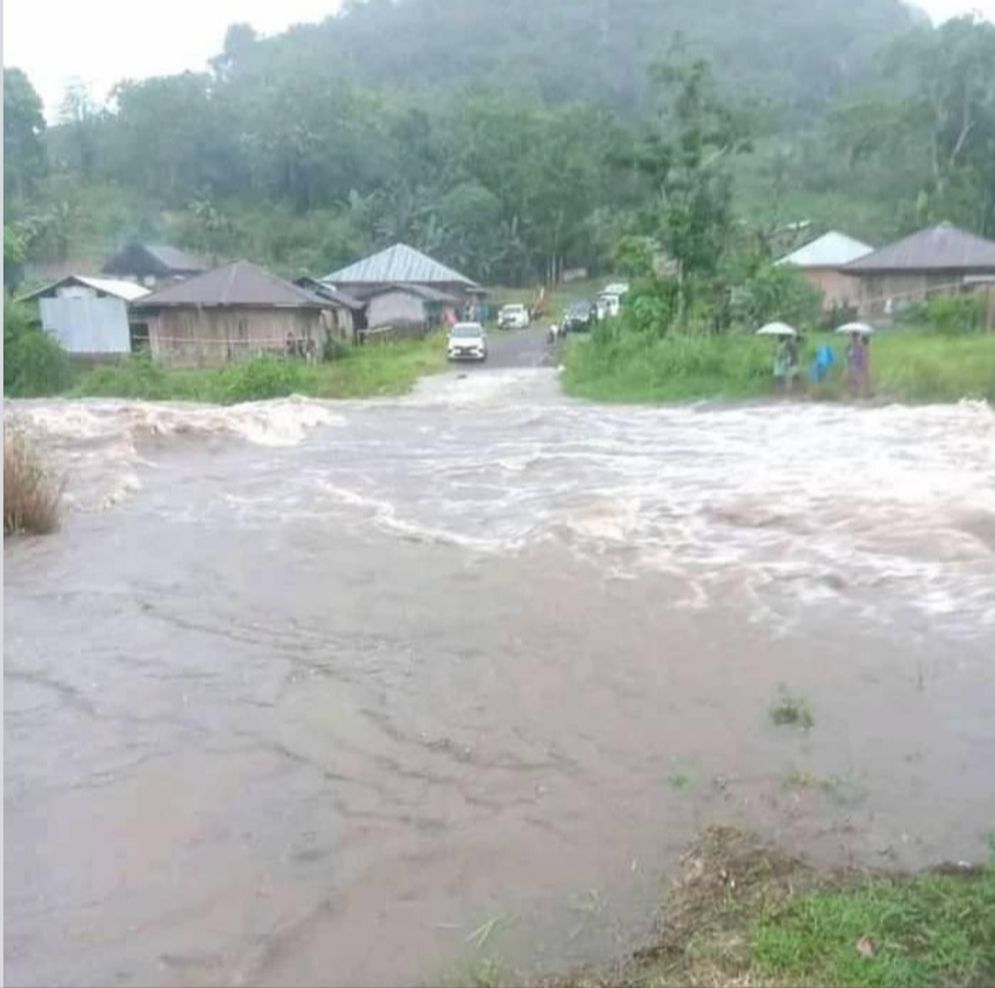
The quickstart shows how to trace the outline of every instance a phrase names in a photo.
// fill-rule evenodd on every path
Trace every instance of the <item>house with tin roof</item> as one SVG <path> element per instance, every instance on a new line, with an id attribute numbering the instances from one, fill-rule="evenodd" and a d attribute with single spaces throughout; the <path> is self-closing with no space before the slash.
<path id="1" fill-rule="evenodd" d="M 346 291 L 355 296 L 363 297 L 375 290 L 392 285 L 420 285 L 458 297 L 484 294 L 484 289 L 470 278 L 418 250 L 402 243 L 397 243 L 383 250 L 328 274 L 321 279 L 325 283 Z"/>
<path id="2" fill-rule="evenodd" d="M 43 330 L 55 338 L 66 351 L 74 356 L 98 358 L 126 354 L 142 348 L 144 340 L 141 326 L 132 324 L 129 315 L 129 304 L 148 294 L 148 290 L 134 282 L 71 274 L 22 297 L 19 301 L 26 303 L 37 302 L 40 323 Z"/>
<path id="3" fill-rule="evenodd" d="M 823 309 L 829 311 L 837 307 L 854 306 L 859 296 L 859 281 L 844 270 L 848 264 L 873 252 L 873 247 L 838 231 L 830 231 L 776 261 L 776 266 L 793 266 L 801 271 L 808 282 L 821 292 L 823 300 Z"/>
<path id="4" fill-rule="evenodd" d="M 860 309 L 865 318 L 888 316 L 908 304 L 921 301 L 935 294 L 956 294 L 975 290 L 975 286 L 995 276 L 995 242 L 956 227 L 949 223 L 941 224 L 919 231 L 853 261 L 845 267 L 846 273 L 858 280 Z"/>
<path id="5" fill-rule="evenodd" d="M 466 311 L 468 305 L 476 312 L 486 290 L 470 278 L 424 253 L 403 243 L 397 243 L 368 257 L 330 273 L 320 280 L 324 285 L 358 299 L 364 304 L 363 324 L 371 330 L 388 326 L 422 329 L 437 325 Z"/>

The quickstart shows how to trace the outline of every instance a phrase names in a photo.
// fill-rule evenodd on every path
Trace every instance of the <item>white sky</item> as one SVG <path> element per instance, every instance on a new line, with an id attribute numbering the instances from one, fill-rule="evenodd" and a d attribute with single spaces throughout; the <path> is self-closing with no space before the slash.
<path id="1" fill-rule="evenodd" d="M 94 97 L 103 101 L 112 85 L 124 78 L 136 78 L 205 68 L 205 61 L 220 50 L 228 24 L 249 21 L 261 34 L 275 33 L 294 23 L 320 20 L 340 7 L 341 0 L 171 0 L 161 5 L 142 0 L 3 0 L 3 63 L 24 69 L 45 103 L 48 117 L 54 118 L 67 80 L 76 75 L 88 84 Z M 974 10 L 995 21 L 995 0 L 915 0 L 936 21 Z"/>

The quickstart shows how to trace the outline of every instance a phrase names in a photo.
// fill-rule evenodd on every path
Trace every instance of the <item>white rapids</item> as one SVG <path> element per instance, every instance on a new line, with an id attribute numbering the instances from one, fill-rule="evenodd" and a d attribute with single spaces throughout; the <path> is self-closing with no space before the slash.
<path id="1" fill-rule="evenodd" d="M 686 606 L 703 607 L 718 597 L 743 600 L 775 633 L 790 627 L 795 604 L 844 601 L 860 616 L 943 621 L 968 636 L 995 626 L 995 412 L 985 403 L 925 406 L 856 407 L 816 404 L 687 405 L 655 408 L 603 406 L 570 401 L 559 395 L 554 371 L 538 370 L 445 376 L 425 383 L 412 397 L 390 401 L 324 403 L 295 398 L 221 408 L 119 401 L 15 402 L 12 416 L 51 445 L 69 477 L 69 496 L 83 507 L 102 507 L 138 490 L 157 462 L 151 447 L 187 439 L 238 439 L 269 448 L 240 456 L 238 472 L 194 510 L 235 512 L 245 525 L 271 523 L 295 512 L 332 524 L 355 519 L 401 537 L 496 553 L 517 553 L 553 539 L 603 567 L 608 577 L 627 578 L 647 569 L 672 573 L 684 581 Z M 177 512 L 189 512 L 193 483 Z M 171 511 L 169 499 L 156 498 L 157 510 Z M 295 447 L 285 456 L 273 447 Z"/>

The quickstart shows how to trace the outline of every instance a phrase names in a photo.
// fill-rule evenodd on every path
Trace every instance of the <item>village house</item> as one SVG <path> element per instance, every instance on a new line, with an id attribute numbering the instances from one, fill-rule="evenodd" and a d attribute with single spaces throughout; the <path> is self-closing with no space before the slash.
<path id="1" fill-rule="evenodd" d="M 197 259 L 178 249 L 170 246 L 141 244 L 133 241 L 106 261 L 101 270 L 105 274 L 132 281 L 150 288 L 184 279 L 206 271 L 206 266 Z"/>
<path id="2" fill-rule="evenodd" d="M 457 317 L 469 306 L 474 310 L 478 309 L 485 290 L 471 279 L 408 245 L 400 243 L 324 276 L 320 282 L 337 291 L 343 291 L 365 304 L 365 324 L 370 329 L 391 325 L 401 325 L 425 328 L 436 324 L 450 313 Z"/>
<path id="3" fill-rule="evenodd" d="M 295 280 L 294 284 L 320 297 L 329 303 L 329 320 L 333 334 L 337 339 L 349 342 L 356 342 L 356 334 L 366 327 L 366 304 L 348 293 L 335 289 L 321 280 L 310 276 L 303 276 Z"/>
<path id="4" fill-rule="evenodd" d="M 857 278 L 859 285 L 859 305 L 861 317 L 868 319 L 891 315 L 910 303 L 923 301 L 935 294 L 957 294 L 974 290 L 995 275 L 995 243 L 945 222 L 920 231 L 855 260 L 846 266 L 846 273 Z"/>
<path id="5" fill-rule="evenodd" d="M 53 336 L 68 353 L 76 357 L 97 359 L 134 352 L 147 344 L 147 336 L 141 323 L 130 323 L 128 305 L 132 302 L 148 294 L 148 290 L 132 282 L 77 275 L 69 275 L 21 298 L 21 302 L 38 302 L 39 318 L 42 329 Z"/>
<path id="6" fill-rule="evenodd" d="M 822 294 L 822 309 L 828 312 L 837 308 L 855 306 L 859 296 L 859 283 L 856 277 L 844 270 L 847 265 L 873 252 L 874 248 L 862 242 L 837 231 L 830 231 L 774 262 L 778 266 L 792 266 L 800 270 L 807 281 Z"/>
<path id="7" fill-rule="evenodd" d="M 387 326 L 425 329 L 458 320 L 463 307 L 459 297 L 425 285 L 417 284 L 381 285 L 366 293 L 365 317 L 367 326 L 372 329 Z"/>
<path id="8" fill-rule="evenodd" d="M 325 340 L 335 334 L 330 302 L 247 261 L 239 260 L 161 289 L 138 300 L 132 308 L 147 321 L 150 350 L 156 360 L 176 366 L 215 366 L 268 353 L 300 352 L 310 342 L 319 354 Z"/>

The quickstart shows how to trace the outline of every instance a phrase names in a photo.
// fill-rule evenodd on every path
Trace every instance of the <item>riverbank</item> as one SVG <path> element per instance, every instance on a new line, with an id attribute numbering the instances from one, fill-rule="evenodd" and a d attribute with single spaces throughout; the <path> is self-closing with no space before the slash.
<path id="1" fill-rule="evenodd" d="M 421 341 L 406 341 L 347 349 L 339 359 L 312 365 L 275 358 L 261 358 L 242 364 L 213 369 L 167 369 L 146 360 L 132 359 L 86 371 L 79 376 L 69 394 L 74 397 L 109 397 L 154 400 L 186 400 L 224 404 L 242 401 L 283 397 L 294 394 L 318 398 L 360 398 L 396 395 L 408 392 L 419 377 L 442 370 L 446 365 L 445 350 L 440 336 Z"/>
<path id="2" fill-rule="evenodd" d="M 995 983 L 995 866 L 946 865 L 914 876 L 818 871 L 803 860 L 765 846 L 754 836 L 728 827 L 708 830 L 682 860 L 681 873 L 665 901 L 654 941 L 613 968 L 538 980 L 542 988 L 653 988 L 665 986 L 819 986 L 823 988 L 925 988 L 932 985 L 977 988 Z M 502 970 L 499 962 L 489 958 L 454 976 L 459 982 L 493 986 L 520 984 L 522 979 Z"/>
<path id="3" fill-rule="evenodd" d="M 766 397 L 773 393 L 772 370 L 773 345 L 770 340 L 743 334 L 717 336 L 677 335 L 653 337 L 604 331 L 568 341 L 563 378 L 564 390 L 572 396 L 607 402 L 667 402 L 717 398 L 736 399 Z M 909 330 L 875 335 L 871 347 L 872 375 L 875 398 L 901 402 L 943 402 L 971 398 L 995 400 L 995 336 L 980 334 L 949 336 Z M 844 400 L 849 396 L 844 368 L 845 341 L 830 334 L 814 334 L 805 340 L 801 361 L 803 376 L 799 392 L 821 400 Z M 817 347 L 825 343 L 832 345 L 838 354 L 835 369 L 828 380 L 816 385 L 806 377 Z"/>

